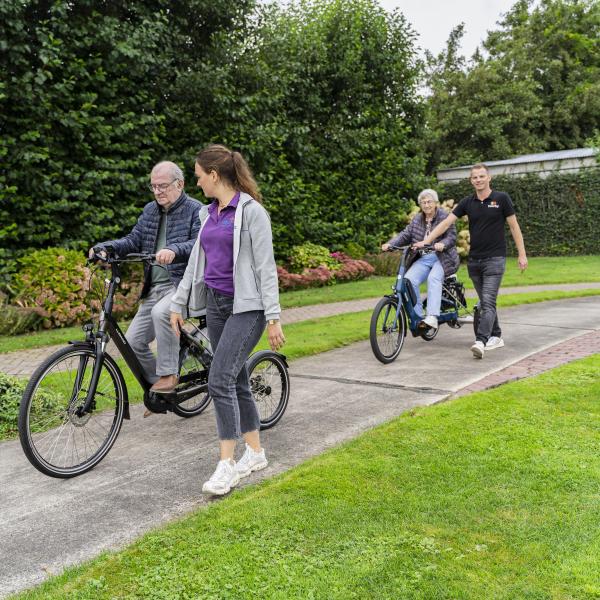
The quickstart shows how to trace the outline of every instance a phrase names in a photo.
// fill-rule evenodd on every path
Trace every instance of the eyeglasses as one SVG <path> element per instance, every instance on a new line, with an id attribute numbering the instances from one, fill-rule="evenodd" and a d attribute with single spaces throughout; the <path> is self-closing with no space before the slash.
<path id="1" fill-rule="evenodd" d="M 427 205 L 434 204 L 434 201 L 432 200 L 422 200 L 418 203 L 422 206 Z"/>
<path id="2" fill-rule="evenodd" d="M 177 179 L 175 179 L 168 183 L 157 184 L 153 184 L 151 183 L 147 186 L 150 191 L 155 193 L 157 192 L 161 193 L 166 191 Z"/>

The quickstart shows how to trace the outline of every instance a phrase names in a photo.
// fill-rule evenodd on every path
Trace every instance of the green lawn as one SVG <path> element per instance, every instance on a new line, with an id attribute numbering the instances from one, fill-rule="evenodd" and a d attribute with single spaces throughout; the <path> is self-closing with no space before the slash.
<path id="1" fill-rule="evenodd" d="M 106 554 L 18 597 L 51 599 L 156 598 L 290 598 L 485 599 L 591 599 L 600 597 L 600 539 L 597 520 L 600 509 L 600 467 L 597 459 L 600 448 L 600 356 L 594 356 L 533 378 L 427 408 L 414 410 L 266 482 L 237 491 L 228 498 L 147 535 L 121 552 Z"/>

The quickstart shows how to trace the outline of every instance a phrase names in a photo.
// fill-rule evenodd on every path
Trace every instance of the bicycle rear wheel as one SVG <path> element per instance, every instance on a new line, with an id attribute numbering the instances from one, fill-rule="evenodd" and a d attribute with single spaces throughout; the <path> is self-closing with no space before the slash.
<path id="1" fill-rule="evenodd" d="M 180 367 L 178 391 L 186 389 L 192 386 L 197 386 L 199 390 L 197 394 L 180 403 L 173 405 L 173 412 L 179 416 L 186 418 L 192 417 L 200 414 L 209 406 L 211 399 L 207 390 L 207 383 L 198 386 L 197 382 L 205 373 L 206 369 L 200 360 L 189 347 L 183 349 L 180 358 L 181 367 Z"/>
<path id="2" fill-rule="evenodd" d="M 258 409 L 260 420 L 260 430 L 272 428 L 282 417 L 287 407 L 290 391 L 290 380 L 287 365 L 283 356 L 275 352 L 266 350 L 255 353 L 247 360 L 247 368 L 252 392 Z"/>
<path id="3" fill-rule="evenodd" d="M 381 362 L 387 364 L 395 360 L 399 354 L 403 346 L 407 328 L 405 315 L 402 309 L 399 312 L 397 318 L 398 300 L 394 297 L 384 297 L 378 303 L 373 312 L 370 327 L 370 341 L 372 350 L 376 358 Z"/>
<path id="4" fill-rule="evenodd" d="M 89 471 L 104 458 L 114 443 L 121 428 L 127 396 L 127 391 L 121 372 L 112 358 L 105 354 L 91 412 L 81 415 L 76 412 L 84 405 L 96 359 L 96 352 L 92 347 L 73 346 L 59 350 L 42 363 L 32 376 L 24 392 L 21 402 L 18 423 L 20 441 L 25 454 L 33 466 L 44 474 L 59 478 L 73 477 Z"/>

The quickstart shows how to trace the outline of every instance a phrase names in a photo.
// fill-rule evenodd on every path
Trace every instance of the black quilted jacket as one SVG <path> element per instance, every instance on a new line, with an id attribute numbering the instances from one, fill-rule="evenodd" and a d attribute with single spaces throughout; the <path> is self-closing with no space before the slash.
<path id="1" fill-rule="evenodd" d="M 184 273 L 190 253 L 198 235 L 200 226 L 199 213 L 202 204 L 183 192 L 179 198 L 166 214 L 167 221 L 166 230 L 166 249 L 172 250 L 176 255 L 173 263 L 166 266 L 173 285 L 177 286 Z M 155 200 L 146 204 L 140 217 L 130 233 L 122 238 L 101 243 L 95 247 L 102 247 L 109 246 L 113 247 L 117 255 L 122 256 L 129 253 L 154 253 L 161 214 L 163 210 Z M 146 265 L 144 285 L 141 296 L 146 297 L 150 287 L 150 267 Z"/>
<path id="2" fill-rule="evenodd" d="M 444 252 L 436 252 L 437 256 L 441 263 L 446 277 L 455 273 L 458 269 L 460 261 L 455 247 L 457 235 L 455 226 L 453 225 L 440 237 L 433 242 L 440 242 L 444 244 L 445 248 Z M 405 229 L 389 242 L 393 246 L 402 246 L 422 241 L 424 239 L 426 228 L 425 221 L 422 211 L 411 220 L 411 221 Z M 435 227 L 448 216 L 448 212 L 438 207 L 433 219 L 431 229 Z"/>

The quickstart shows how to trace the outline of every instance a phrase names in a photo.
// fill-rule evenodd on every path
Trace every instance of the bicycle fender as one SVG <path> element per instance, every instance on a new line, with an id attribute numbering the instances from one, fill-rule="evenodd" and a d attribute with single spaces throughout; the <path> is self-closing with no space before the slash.
<path id="1" fill-rule="evenodd" d="M 290 368 L 287 362 L 287 357 L 281 353 L 270 350 L 262 350 L 255 353 L 251 354 L 247 361 L 248 363 L 252 359 L 258 360 L 265 356 L 271 356 L 276 355 L 284 364 L 286 368 Z"/>

